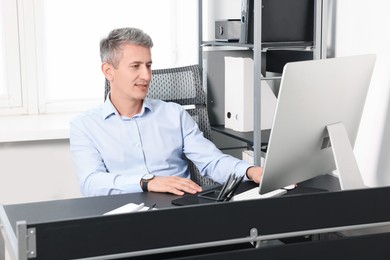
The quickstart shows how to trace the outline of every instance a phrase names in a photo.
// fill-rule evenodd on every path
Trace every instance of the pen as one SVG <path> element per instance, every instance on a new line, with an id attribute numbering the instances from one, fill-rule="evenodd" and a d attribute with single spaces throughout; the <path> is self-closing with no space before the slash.
<path id="1" fill-rule="evenodd" d="M 150 211 L 154 209 L 156 205 L 156 203 L 155 203 L 150 207 L 149 207 L 147 211 Z"/>
<path id="2" fill-rule="evenodd" d="M 217 201 L 224 199 L 224 197 L 226 190 L 230 183 L 233 177 L 233 174 L 229 175 L 229 176 L 227 180 L 223 186 L 217 198 Z"/>
<path id="3" fill-rule="evenodd" d="M 241 175 L 243 176 L 237 178 L 236 181 L 230 190 L 225 199 L 225 201 L 230 201 L 233 196 L 234 196 L 236 191 L 238 187 L 241 183 L 243 179 L 244 175 Z"/>
<path id="4" fill-rule="evenodd" d="M 234 172 L 232 175 L 232 178 L 228 184 L 228 185 L 225 191 L 224 192 L 222 199 L 226 199 L 226 197 L 230 192 L 232 187 L 233 187 L 237 180 L 237 178 Z"/>
<path id="5" fill-rule="evenodd" d="M 237 182 L 237 178 L 235 174 L 233 174 L 233 178 L 229 184 L 229 185 L 226 191 L 225 190 L 226 194 L 226 195 L 230 192 L 232 188 L 235 184 Z"/>

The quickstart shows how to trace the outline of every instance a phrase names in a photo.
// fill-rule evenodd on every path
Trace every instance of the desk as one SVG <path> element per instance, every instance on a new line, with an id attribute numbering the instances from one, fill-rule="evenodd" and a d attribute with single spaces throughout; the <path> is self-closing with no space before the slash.
<path id="1" fill-rule="evenodd" d="M 313 234 L 338 230 L 347 230 L 352 228 L 390 224 L 390 210 L 383 198 L 390 197 L 390 187 L 372 189 L 329 192 L 301 195 L 295 195 L 259 200 L 218 203 L 181 207 L 175 207 L 169 202 L 179 196 L 166 194 L 148 193 L 140 193 L 94 197 L 12 205 L 4 205 L 0 207 L 0 217 L 3 228 L 3 236 L 15 254 L 19 254 L 19 259 L 26 259 L 31 252 L 35 254 L 31 259 L 70 259 L 92 257 L 89 259 L 110 259 L 153 254 L 162 254 L 169 258 L 189 256 L 177 253 L 190 252 L 192 257 L 201 257 L 195 249 L 226 246 L 252 242 L 260 238 L 266 240 L 301 235 L 301 231 L 310 231 L 305 234 Z M 156 202 L 160 210 L 105 216 L 101 214 L 130 202 L 138 203 L 143 202 L 148 206 Z M 249 254 L 263 254 L 272 250 L 267 247 L 214 252 L 213 254 L 237 254 L 245 252 Z M 276 251 L 290 250 L 291 246 L 280 245 Z M 374 239 L 383 239 L 389 236 L 385 235 L 374 235 Z M 302 245 L 307 243 L 297 243 L 297 251 Z M 376 244 L 376 250 L 380 250 L 380 244 Z"/>

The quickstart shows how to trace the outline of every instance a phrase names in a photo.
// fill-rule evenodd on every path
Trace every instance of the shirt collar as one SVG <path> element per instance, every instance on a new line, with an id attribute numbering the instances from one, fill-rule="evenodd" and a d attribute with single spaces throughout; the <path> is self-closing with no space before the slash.
<path id="1" fill-rule="evenodd" d="M 107 97 L 103 105 L 102 112 L 102 117 L 104 120 L 108 118 L 113 115 L 115 115 L 120 116 L 118 111 L 117 111 L 115 107 L 112 103 L 109 97 L 109 95 L 107 95 Z M 153 106 L 149 98 L 145 98 L 143 103 L 142 108 L 140 113 L 134 116 L 135 117 L 142 117 L 145 113 L 147 111 L 153 111 Z"/>

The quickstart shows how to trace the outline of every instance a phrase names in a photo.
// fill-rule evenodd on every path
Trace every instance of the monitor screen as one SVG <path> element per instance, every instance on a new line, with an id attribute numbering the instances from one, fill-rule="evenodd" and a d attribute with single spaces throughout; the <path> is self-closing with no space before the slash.
<path id="1" fill-rule="evenodd" d="M 262 194 L 324 174 L 337 170 L 344 169 L 343 174 L 353 174 L 347 177 L 347 182 L 361 179 L 359 171 L 354 174 L 350 167 L 353 163 L 354 158 L 352 150 L 355 143 L 364 106 L 375 62 L 375 55 L 364 55 L 287 63 L 284 68 L 267 152 L 265 157 L 264 170 L 259 192 Z M 357 183 L 341 183 L 341 187 L 354 188 L 362 185 L 362 181 Z"/>

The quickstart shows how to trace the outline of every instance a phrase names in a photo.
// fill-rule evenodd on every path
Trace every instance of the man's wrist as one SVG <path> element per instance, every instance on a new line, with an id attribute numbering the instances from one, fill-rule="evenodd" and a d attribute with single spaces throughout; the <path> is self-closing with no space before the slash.
<path id="1" fill-rule="evenodd" d="M 248 179 L 251 180 L 252 180 L 250 176 L 250 174 L 248 174 L 250 170 L 253 166 L 249 166 L 251 167 L 248 167 L 245 174 Z"/>
<path id="2" fill-rule="evenodd" d="M 146 174 L 141 178 L 140 183 L 141 189 L 145 192 L 149 191 L 148 190 L 148 183 L 153 179 L 154 179 L 155 176 L 154 175 L 149 173 L 150 174 Z"/>

